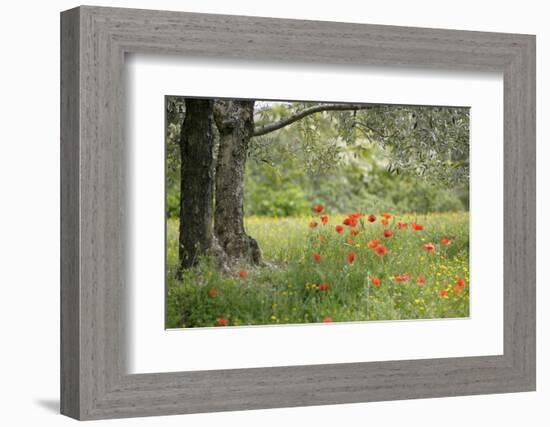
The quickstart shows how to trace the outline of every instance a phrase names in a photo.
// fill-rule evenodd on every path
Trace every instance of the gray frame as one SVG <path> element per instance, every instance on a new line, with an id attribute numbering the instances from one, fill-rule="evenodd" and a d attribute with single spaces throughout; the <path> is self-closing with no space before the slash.
<path id="1" fill-rule="evenodd" d="M 360 402 L 535 390 L 535 36 L 505 34 L 232 16 L 82 6 L 61 13 L 61 413 L 79 419 L 95 419 Z M 125 369 L 125 326 L 126 230 L 125 225 L 124 54 L 131 52 L 165 53 L 183 55 L 349 65 L 365 64 L 428 67 L 462 70 L 503 71 L 504 79 L 504 355 L 494 356 L 300 366 L 127 375 Z"/>

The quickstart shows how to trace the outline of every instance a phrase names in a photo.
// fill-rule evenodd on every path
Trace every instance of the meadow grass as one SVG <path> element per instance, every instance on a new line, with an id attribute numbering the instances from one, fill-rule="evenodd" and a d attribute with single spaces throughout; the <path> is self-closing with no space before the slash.
<path id="1" fill-rule="evenodd" d="M 216 270 L 214 259 L 202 258 L 197 267 L 184 272 L 182 280 L 175 280 L 174 268 L 177 264 L 177 246 L 178 220 L 167 220 L 167 328 L 352 321 L 445 318 L 469 317 L 469 214 L 465 212 L 440 214 L 392 216 L 384 226 L 380 214 L 372 224 L 365 216 L 357 217 L 355 227 L 343 225 L 346 215 L 330 216 L 326 224 L 321 223 L 320 216 L 274 218 L 270 217 L 248 217 L 245 224 L 248 233 L 256 239 L 262 248 L 266 265 L 258 268 L 239 264 L 230 275 Z M 368 245 L 375 239 L 388 251 L 378 250 Z M 414 230 L 411 223 L 422 224 L 423 230 Z M 391 230 L 392 237 L 384 237 L 384 230 Z M 335 228 L 338 224 L 344 229 L 340 234 Z M 398 222 L 408 224 L 399 229 Z"/>

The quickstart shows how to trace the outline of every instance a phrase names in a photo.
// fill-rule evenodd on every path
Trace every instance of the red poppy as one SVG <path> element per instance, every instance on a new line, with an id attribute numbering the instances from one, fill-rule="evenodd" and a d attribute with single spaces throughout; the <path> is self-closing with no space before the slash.
<path id="1" fill-rule="evenodd" d="M 355 216 L 351 216 L 351 215 L 344 219 L 343 224 L 350 227 L 354 227 L 357 226 L 358 222 L 357 218 Z"/>
<path id="2" fill-rule="evenodd" d="M 329 217 L 327 215 L 324 215 L 320 216 L 321 221 L 323 225 L 325 225 L 328 223 Z"/>
<path id="3" fill-rule="evenodd" d="M 228 320 L 224 318 L 218 318 L 216 322 L 217 324 L 217 326 L 227 326 L 228 322 Z"/>
<path id="4" fill-rule="evenodd" d="M 246 270 L 242 269 L 239 272 L 239 277 L 242 279 L 246 278 L 247 274 Z"/>
<path id="5" fill-rule="evenodd" d="M 463 278 L 459 277 L 458 276 L 456 283 L 457 286 L 461 288 L 465 287 L 465 280 Z"/>
<path id="6" fill-rule="evenodd" d="M 439 291 L 438 294 L 441 297 L 445 297 L 447 293 L 445 289 L 443 289 Z"/>
<path id="7" fill-rule="evenodd" d="M 377 245 L 375 248 L 375 254 L 380 257 L 383 256 L 385 256 L 387 253 L 388 252 L 386 247 L 382 245 Z"/>
<path id="8" fill-rule="evenodd" d="M 450 241 L 447 237 L 441 239 L 441 243 L 446 246 L 450 245 L 451 243 L 451 239 Z"/>
<path id="9" fill-rule="evenodd" d="M 313 228 L 317 227 L 318 223 L 314 221 L 313 221 L 309 223 L 309 227 L 312 228 Z"/>
<path id="10" fill-rule="evenodd" d="M 333 322 L 333 319 L 331 317 L 327 316 L 328 317 L 324 317 L 322 320 L 323 323 L 329 323 Z"/>
<path id="11" fill-rule="evenodd" d="M 402 229 L 407 228 L 407 223 L 398 222 L 397 225 L 397 229 Z"/>
<path id="12" fill-rule="evenodd" d="M 353 244 L 353 239 L 350 237 L 346 237 L 346 242 L 349 244 Z"/>
<path id="13" fill-rule="evenodd" d="M 352 229 L 351 231 L 352 235 L 356 236 L 357 235 L 361 232 L 360 231 L 356 229 Z"/>
<path id="14" fill-rule="evenodd" d="M 368 216 L 367 220 L 372 223 L 373 222 L 377 221 L 376 220 L 376 216 L 372 214 Z"/>
<path id="15" fill-rule="evenodd" d="M 356 256 L 354 252 L 352 252 L 347 255 L 347 260 L 349 264 L 353 264 L 354 261 Z"/>
<path id="16" fill-rule="evenodd" d="M 432 252 L 435 251 L 435 246 L 431 243 L 426 243 L 425 245 L 424 243 L 424 247 L 428 252 Z"/>
<path id="17" fill-rule="evenodd" d="M 425 277 L 422 275 L 420 275 L 418 276 L 416 281 L 417 285 L 421 286 L 425 284 Z"/>
<path id="18" fill-rule="evenodd" d="M 319 235 L 319 239 L 322 243 L 325 239 L 323 235 Z"/>
<path id="19" fill-rule="evenodd" d="M 454 289 L 453 288 L 455 294 L 458 295 L 461 293 L 462 289 L 460 286 L 455 286 Z"/>
<path id="20" fill-rule="evenodd" d="M 370 279 L 373 286 L 378 287 L 381 285 L 381 279 L 376 276 L 372 276 Z"/>
<path id="21" fill-rule="evenodd" d="M 390 224 L 389 223 L 386 219 L 382 219 L 381 222 L 381 224 L 386 225 Z"/>
<path id="22" fill-rule="evenodd" d="M 314 206 L 313 210 L 318 213 L 321 213 L 322 212 L 324 208 L 323 205 L 319 204 L 318 204 Z"/>
<path id="23" fill-rule="evenodd" d="M 219 292 L 215 289 L 211 289 L 208 291 L 208 295 L 212 297 L 216 296 L 218 293 Z"/>
<path id="24" fill-rule="evenodd" d="M 315 253 L 314 252 L 313 257 L 316 261 L 320 261 L 321 259 L 321 255 L 317 253 Z"/>
<path id="25" fill-rule="evenodd" d="M 385 219 L 389 219 L 393 216 L 392 215 L 386 212 L 382 214 L 382 218 L 383 216 Z"/>
<path id="26" fill-rule="evenodd" d="M 394 280 L 398 282 L 406 282 L 410 280 L 410 276 L 407 274 L 401 274 L 393 276 Z"/>
<path id="27" fill-rule="evenodd" d="M 318 287 L 319 291 L 328 291 L 330 289 L 330 285 L 326 283 L 320 283 Z"/>
<path id="28" fill-rule="evenodd" d="M 423 226 L 420 224 L 416 223 L 412 223 L 411 225 L 412 227 L 415 231 L 419 231 L 423 230 Z"/>
<path id="29" fill-rule="evenodd" d="M 384 235 L 384 237 L 389 238 L 393 236 L 393 232 L 389 229 L 385 229 L 383 233 Z"/>
<path id="30" fill-rule="evenodd" d="M 344 229 L 341 225 L 336 225 L 335 228 L 336 232 L 340 234 L 341 233 L 345 230 Z"/>
<path id="31" fill-rule="evenodd" d="M 379 244 L 379 240 L 371 240 L 370 242 L 369 240 L 368 246 L 371 248 L 376 248 Z"/>

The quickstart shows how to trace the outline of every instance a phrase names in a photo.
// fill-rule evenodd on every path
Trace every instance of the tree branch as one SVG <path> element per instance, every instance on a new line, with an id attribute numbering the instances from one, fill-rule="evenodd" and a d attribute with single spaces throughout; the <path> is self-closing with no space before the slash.
<path id="1" fill-rule="evenodd" d="M 373 106 L 366 104 L 319 104 L 294 113 L 288 117 L 276 122 L 256 127 L 254 130 L 253 136 L 260 136 L 278 130 L 304 118 L 305 117 L 319 112 L 328 111 L 354 111 L 367 109 Z"/>

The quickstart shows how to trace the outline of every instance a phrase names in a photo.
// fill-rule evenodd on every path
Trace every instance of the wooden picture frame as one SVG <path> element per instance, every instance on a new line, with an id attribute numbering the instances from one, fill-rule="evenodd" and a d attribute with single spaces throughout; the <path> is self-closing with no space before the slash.
<path id="1" fill-rule="evenodd" d="M 261 18 L 82 6 L 61 13 L 61 413 L 82 420 L 237 410 L 526 391 L 535 390 L 535 36 L 524 35 Z M 211 57 L 292 61 L 303 63 L 431 67 L 455 70 L 486 70 L 503 72 L 504 80 L 504 355 L 433 359 L 128 375 L 126 371 L 125 279 L 128 266 L 126 262 L 124 107 L 124 58 L 126 53 L 156 53 Z"/>

